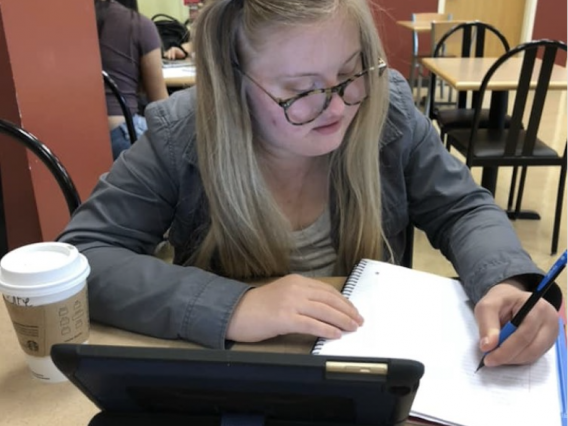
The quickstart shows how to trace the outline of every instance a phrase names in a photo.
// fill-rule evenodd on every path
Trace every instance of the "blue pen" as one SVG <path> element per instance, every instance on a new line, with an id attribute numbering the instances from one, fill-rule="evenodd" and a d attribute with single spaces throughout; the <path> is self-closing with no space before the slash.
<path id="1" fill-rule="evenodd" d="M 556 350 L 558 366 L 558 372 L 559 390 L 561 406 L 561 426 L 567 426 L 567 358 L 566 337 L 563 319 L 559 317 L 559 332 L 556 344 Z"/>
<path id="2" fill-rule="evenodd" d="M 526 316 L 535 305 L 552 285 L 554 281 L 566 266 L 567 262 L 567 252 L 566 250 L 554 264 L 539 284 L 536 289 L 514 317 L 501 329 L 497 348 L 517 329 Z M 483 356 L 476 371 L 479 371 L 484 365 L 485 356 L 490 352 L 486 352 Z"/>

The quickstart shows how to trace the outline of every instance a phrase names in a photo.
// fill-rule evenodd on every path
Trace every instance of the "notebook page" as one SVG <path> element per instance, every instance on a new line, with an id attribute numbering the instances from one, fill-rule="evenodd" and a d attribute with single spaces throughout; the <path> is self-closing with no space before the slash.
<path id="1" fill-rule="evenodd" d="M 356 332 L 346 333 L 339 339 L 324 341 L 318 353 L 324 355 L 369 356 L 407 358 L 421 361 L 425 366 L 425 372 L 410 414 L 445 424 L 473 426 L 534 425 L 560 426 L 560 408 L 558 392 L 556 359 L 554 348 L 533 365 L 486 368 L 474 373 L 481 356 L 478 346 L 478 332 L 471 305 L 460 283 L 453 280 L 376 261 L 369 260 L 349 298 L 366 320 Z"/>

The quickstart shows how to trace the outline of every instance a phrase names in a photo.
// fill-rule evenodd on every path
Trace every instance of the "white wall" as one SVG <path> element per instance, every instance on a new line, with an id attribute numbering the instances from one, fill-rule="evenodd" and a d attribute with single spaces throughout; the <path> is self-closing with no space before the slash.
<path id="1" fill-rule="evenodd" d="M 533 32 L 536 15 L 536 11 L 538 3 L 538 0 L 526 0 L 525 10 L 525 14 L 521 36 L 521 43 L 531 41 Z"/>
<path id="2" fill-rule="evenodd" d="M 183 5 L 183 0 L 138 0 L 138 4 L 139 12 L 150 18 L 156 14 L 163 13 L 171 16 L 177 19 L 181 22 L 185 22 L 189 16 L 188 7 Z"/>

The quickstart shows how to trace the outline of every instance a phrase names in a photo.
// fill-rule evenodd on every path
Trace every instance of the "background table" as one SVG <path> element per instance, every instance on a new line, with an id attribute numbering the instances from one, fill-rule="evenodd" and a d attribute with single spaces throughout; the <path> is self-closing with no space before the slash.
<path id="1" fill-rule="evenodd" d="M 494 64 L 497 58 L 482 57 L 484 58 L 422 58 L 421 62 L 424 67 L 441 78 L 458 91 L 474 91 L 480 89 L 482 81 L 490 67 Z M 490 119 L 497 121 L 496 127 L 500 127 L 504 120 L 506 114 L 507 92 L 517 88 L 523 58 L 510 58 L 493 75 L 487 87 L 494 92 L 491 98 Z M 558 65 L 554 65 L 550 80 L 549 90 L 567 90 L 567 77 L 566 68 Z M 495 194 L 498 169 L 493 167 L 483 167 L 482 186 Z M 531 89 L 536 88 L 542 61 L 537 58 L 530 84 Z M 429 115 L 430 102 L 429 97 L 433 95 L 429 93 L 427 102 L 425 115 Z"/>
<path id="2" fill-rule="evenodd" d="M 418 21 L 402 20 L 396 22 L 398 25 L 417 33 L 421 33 L 430 32 L 431 30 L 431 22 L 427 21 Z"/>
<path id="3" fill-rule="evenodd" d="M 184 61 L 180 61 L 182 66 L 178 66 L 162 67 L 165 82 L 167 87 L 186 87 L 194 85 L 196 80 L 196 74 L 195 65 L 191 62 Z"/>
<path id="4" fill-rule="evenodd" d="M 485 58 L 421 58 L 421 62 L 424 67 L 441 78 L 458 91 L 467 91 L 478 90 L 485 75 L 489 69 L 495 62 L 497 58 Z M 488 88 L 490 90 L 515 90 L 517 86 L 523 59 L 521 58 L 511 58 L 504 64 L 499 69 L 492 78 Z M 549 90 L 566 90 L 567 86 L 567 79 L 566 68 L 555 64 L 552 72 Z M 531 83 L 531 88 L 535 88 L 542 61 L 537 59 Z"/>

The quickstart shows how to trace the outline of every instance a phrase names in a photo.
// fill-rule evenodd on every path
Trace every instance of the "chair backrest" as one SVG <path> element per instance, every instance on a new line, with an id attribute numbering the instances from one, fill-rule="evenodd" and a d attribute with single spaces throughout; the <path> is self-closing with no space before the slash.
<path id="1" fill-rule="evenodd" d="M 567 46 L 564 42 L 551 40 L 538 40 L 521 44 L 505 53 L 492 65 L 483 78 L 475 105 L 473 124 L 467 155 L 470 159 L 475 151 L 475 142 L 481 118 L 481 114 L 485 93 L 492 90 L 490 84 L 497 71 L 505 67 L 509 61 L 522 61 L 521 67 L 516 88 L 516 93 L 511 120 L 507 133 L 507 137 L 504 150 L 504 157 L 532 156 L 534 150 L 545 101 L 549 88 L 553 69 L 557 54 L 561 51 L 567 52 Z M 525 132 L 523 129 L 522 120 L 526 110 L 530 111 L 530 118 Z M 524 137 L 521 150 L 517 150 L 522 130 Z M 533 91 L 532 102 L 528 102 L 530 91 Z M 533 74 L 538 75 L 535 86 Z M 512 80 L 517 77 L 507 72 Z M 537 60 L 538 54 L 542 54 L 542 60 Z M 517 56 L 523 54 L 521 58 Z"/>
<path id="2" fill-rule="evenodd" d="M 6 120 L 0 119 L 0 132 L 9 135 L 36 155 L 48 169 L 54 177 L 58 184 L 65 198 L 69 212 L 71 216 L 81 203 L 80 197 L 76 188 L 68 172 L 58 158 L 51 151 L 48 147 L 33 135 L 20 127 Z"/>
<path id="3" fill-rule="evenodd" d="M 461 23 L 466 23 L 467 21 L 452 20 L 448 21 L 431 21 L 431 40 L 432 52 L 434 49 L 445 34 Z M 455 56 L 460 56 L 462 41 L 462 37 L 455 36 L 448 39 L 446 41 L 442 46 L 440 54 Z"/>
<path id="4" fill-rule="evenodd" d="M 491 25 L 480 21 L 471 21 L 458 24 L 442 36 L 433 50 L 433 57 L 437 57 L 440 53 L 443 46 L 449 38 L 461 31 L 462 41 L 462 48 L 460 54 L 461 57 L 483 57 L 485 49 L 486 37 L 489 33 L 495 35 L 501 43 L 506 53 L 510 48 L 509 44 L 506 38 L 498 29 Z M 476 47 L 472 53 L 472 46 Z"/>
<path id="5" fill-rule="evenodd" d="M 444 13 L 413 13 L 410 19 L 414 22 L 427 22 L 429 23 L 433 21 L 452 21 L 452 15 Z M 419 36 L 417 32 L 413 32 L 413 55 L 418 55 L 419 45 Z"/>
<path id="6" fill-rule="evenodd" d="M 461 49 L 453 53 L 460 57 L 484 57 L 486 40 L 488 35 L 492 35 L 498 39 L 503 48 L 504 52 L 509 51 L 510 47 L 506 38 L 496 27 L 480 21 L 471 21 L 457 24 L 443 35 L 438 41 L 434 47 L 432 53 L 432 57 L 440 57 L 444 52 L 444 47 L 452 38 L 461 37 Z M 460 92 L 458 95 L 458 108 L 465 108 L 467 101 L 467 92 Z M 431 119 L 435 111 L 434 105 L 435 101 L 434 96 L 429 96 L 429 107 L 428 109 Z M 429 84 L 429 93 L 433 93 L 436 86 L 436 75 L 432 73 Z M 477 93 L 473 93 L 472 104 L 476 103 L 477 97 Z"/>
<path id="7" fill-rule="evenodd" d="M 64 196 L 70 214 L 71 216 L 81 203 L 80 197 L 72 180 L 67 171 L 57 157 L 51 152 L 49 148 L 30 133 L 8 121 L 0 119 L 0 134 L 7 134 L 30 150 L 40 159 L 53 175 L 57 182 Z M 6 225 L 4 210 L 4 203 L 1 179 L 0 180 L 0 256 L 6 254 L 9 250 L 7 238 Z"/>
<path id="8" fill-rule="evenodd" d="M 102 73 L 105 85 L 109 88 L 118 101 L 124 117 L 126 124 L 131 144 L 134 144 L 137 138 L 137 136 L 134 125 L 132 114 L 128 106 L 124 97 L 120 91 L 117 85 L 109 75 L 106 71 L 103 70 Z"/>

